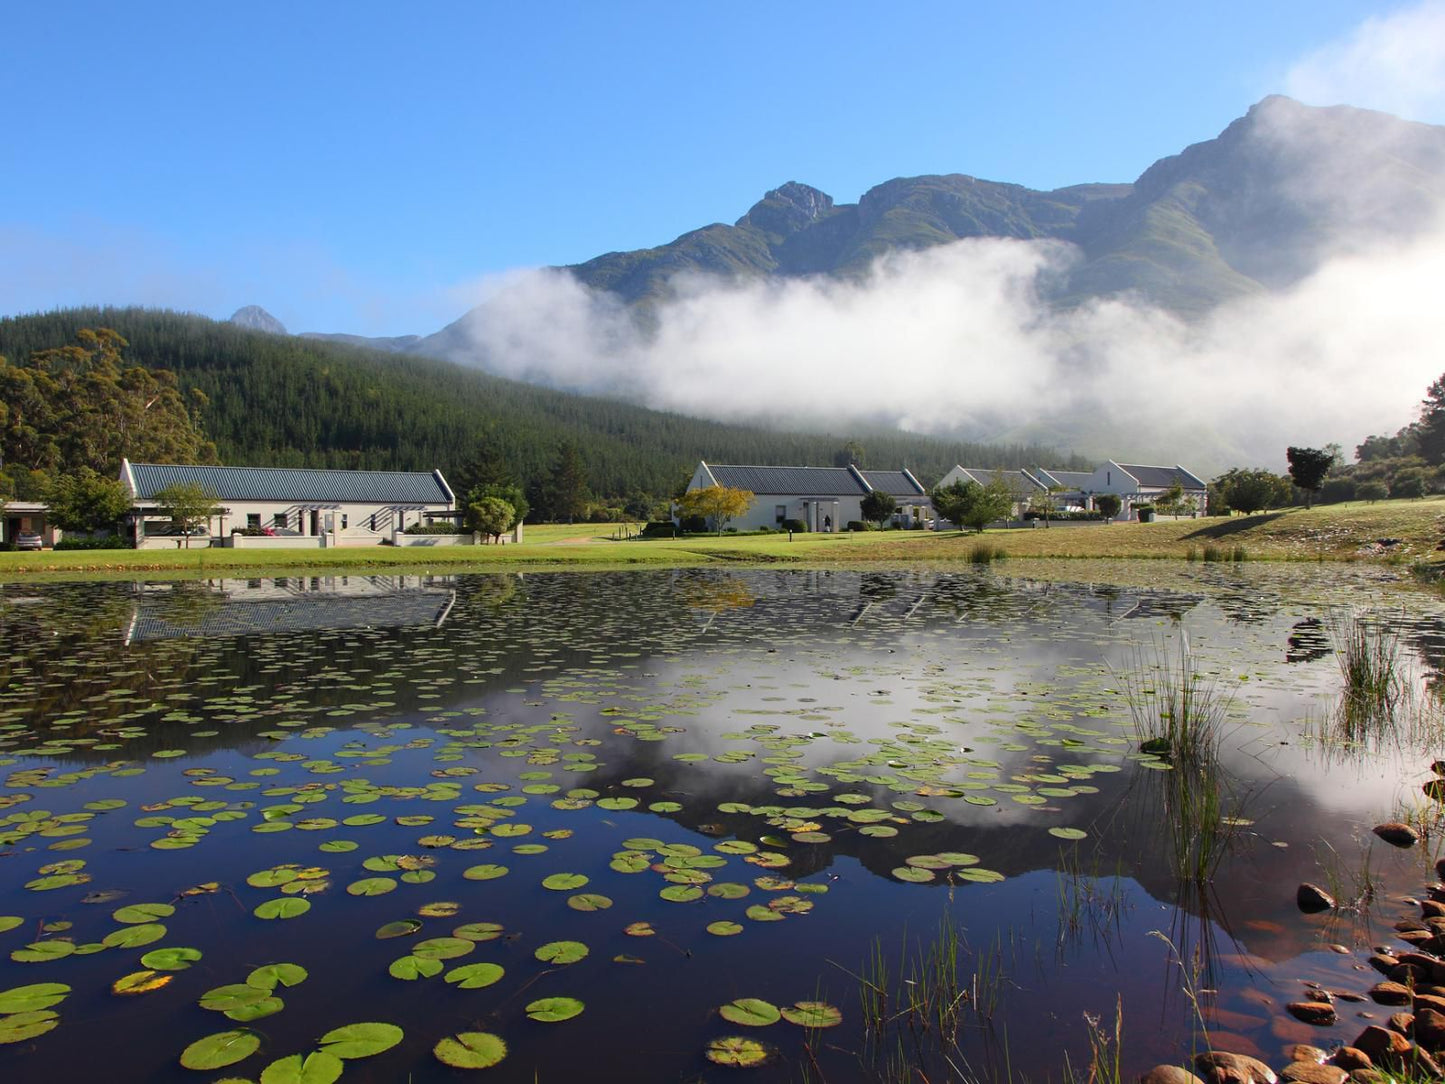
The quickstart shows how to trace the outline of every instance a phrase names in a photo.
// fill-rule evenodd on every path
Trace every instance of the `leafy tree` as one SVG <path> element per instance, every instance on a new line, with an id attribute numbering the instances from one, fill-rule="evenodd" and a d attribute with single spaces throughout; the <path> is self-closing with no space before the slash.
<path id="1" fill-rule="evenodd" d="M 684 517 L 701 516 L 711 520 L 715 530 L 719 535 L 727 522 L 746 513 L 756 497 L 752 492 L 744 489 L 714 485 L 686 492 L 678 502 Z"/>
<path id="2" fill-rule="evenodd" d="M 1355 494 L 1356 499 L 1373 502 L 1385 499 L 1387 495 L 1386 486 L 1380 482 L 1371 481 L 1362 483 L 1356 487 Z"/>
<path id="3" fill-rule="evenodd" d="M 1093 504 L 1095 509 L 1103 514 L 1106 521 L 1112 521 L 1118 514 L 1122 506 L 1121 498 L 1114 494 L 1100 494 L 1093 497 Z"/>
<path id="4" fill-rule="evenodd" d="M 1012 513 L 1014 497 L 1002 475 L 997 473 L 987 486 L 971 481 L 957 481 L 947 486 L 936 487 L 931 496 L 935 509 L 945 518 L 962 528 L 970 527 L 982 534 L 989 522 L 1006 518 Z"/>
<path id="5" fill-rule="evenodd" d="M 1057 486 L 1052 486 L 1045 489 L 1036 491 L 1031 494 L 1029 500 L 1029 510 L 1044 520 L 1045 526 L 1049 527 L 1049 519 L 1057 510 L 1058 494 L 1063 491 L 1063 487 Z"/>
<path id="6" fill-rule="evenodd" d="M 517 486 L 517 478 L 499 449 L 499 441 L 490 432 L 479 440 L 471 454 L 454 472 L 455 493 L 471 495 L 479 489 L 491 487 Z"/>
<path id="7" fill-rule="evenodd" d="M 515 508 L 505 500 L 494 496 L 481 496 L 468 503 L 465 516 L 467 524 L 472 530 L 491 537 L 494 543 L 499 542 L 502 534 L 512 529 L 518 520 Z"/>
<path id="8" fill-rule="evenodd" d="M 865 519 L 877 523 L 881 529 L 898 508 L 896 500 L 892 495 L 875 490 L 863 497 L 860 503 L 860 510 Z"/>
<path id="9" fill-rule="evenodd" d="M 1335 453 L 1328 449 L 1316 449 L 1290 446 L 1287 451 L 1290 475 L 1296 486 L 1305 491 L 1307 509 L 1311 507 L 1314 494 L 1318 492 L 1334 462 Z"/>
<path id="10" fill-rule="evenodd" d="M 113 528 L 118 520 L 131 508 L 132 502 L 128 488 L 117 479 L 104 477 L 87 467 L 80 467 L 56 479 L 48 494 L 49 517 L 57 526 L 68 531 L 90 531 Z"/>
<path id="11" fill-rule="evenodd" d="M 493 483 L 475 486 L 465 494 L 464 505 L 470 505 L 484 498 L 497 498 L 507 503 L 513 510 L 514 516 L 513 521 L 507 524 L 502 531 L 509 531 L 519 522 L 524 521 L 530 510 L 530 505 L 521 486 L 514 483 Z"/>
<path id="12" fill-rule="evenodd" d="M 1157 497 L 1154 503 L 1157 511 L 1160 515 L 1172 515 L 1177 519 L 1181 511 L 1192 506 L 1189 502 L 1185 500 L 1182 484 L 1176 480 L 1172 485 Z"/>
<path id="13" fill-rule="evenodd" d="M 1263 469 L 1233 468 L 1215 480 L 1212 487 L 1223 503 L 1223 507 L 1210 510 L 1225 514 L 1232 509 L 1248 515 L 1264 509 L 1283 507 L 1293 502 L 1293 492 L 1291 480 Z"/>
<path id="14" fill-rule="evenodd" d="M 221 511 L 215 495 L 197 483 L 177 483 L 157 491 L 153 498 L 160 513 L 168 517 L 183 532 L 185 548 L 189 548 L 190 534 L 193 529 L 208 524 L 209 520 Z"/>
<path id="15" fill-rule="evenodd" d="M 567 442 L 560 447 L 548 480 L 547 496 L 552 518 L 558 521 L 565 519 L 569 524 L 586 515 L 589 496 L 584 464 L 580 452 L 575 444 Z"/>
<path id="16" fill-rule="evenodd" d="M 1417 468 L 1410 468 L 1398 471 L 1389 482 L 1389 495 L 1393 498 L 1420 498 L 1426 495 L 1427 485 L 1424 472 Z"/>

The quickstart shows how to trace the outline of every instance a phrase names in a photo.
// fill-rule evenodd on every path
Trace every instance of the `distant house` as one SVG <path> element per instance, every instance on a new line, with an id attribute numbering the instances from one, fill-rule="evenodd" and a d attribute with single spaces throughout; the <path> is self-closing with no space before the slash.
<path id="1" fill-rule="evenodd" d="M 53 546 L 62 533 L 50 523 L 48 517 L 48 505 L 43 502 L 10 500 L 0 501 L 0 542 L 14 544 L 20 535 L 39 535 L 44 546 Z"/>
<path id="2" fill-rule="evenodd" d="M 863 470 L 855 466 L 841 467 L 755 466 L 711 464 L 700 461 L 689 484 L 689 492 L 717 485 L 751 491 L 756 497 L 747 513 L 728 524 L 739 530 L 755 530 L 762 527 L 777 528 L 790 520 L 801 521 L 809 531 L 832 532 L 844 530 L 849 522 L 862 521 L 861 502 L 871 492 L 878 491 L 893 496 L 898 506 L 893 522 L 903 526 L 922 526 L 932 521 L 932 504 L 927 490 L 909 470 Z"/>
<path id="3" fill-rule="evenodd" d="M 1155 502 L 1177 483 L 1181 486 L 1185 503 L 1182 514 L 1204 515 L 1207 504 L 1207 483 L 1182 466 L 1162 466 L 1129 464 L 1107 461 L 1093 471 L 1081 489 L 1090 497 L 1105 493 L 1119 496 L 1121 500 L 1119 518 L 1129 519 L 1133 508 L 1140 504 Z"/>
<path id="4" fill-rule="evenodd" d="M 129 463 L 122 463 L 121 478 L 135 502 L 129 519 L 138 547 L 172 530 L 170 523 L 161 516 L 155 494 L 173 485 L 194 483 L 214 496 L 220 508 L 206 533 L 224 538 L 236 529 L 260 528 L 281 536 L 316 538 L 322 545 L 370 545 L 388 541 L 411 525 L 436 520 L 453 521 L 457 515 L 456 498 L 440 471 L 422 472 L 365 471 Z"/>
<path id="5" fill-rule="evenodd" d="M 1048 488 L 1054 497 L 1056 508 L 1065 511 L 1082 511 L 1091 509 L 1090 497 L 1087 490 L 1093 476 L 1093 471 L 1067 471 L 1051 470 L 1035 467 L 1030 473 Z"/>
<path id="6" fill-rule="evenodd" d="M 969 468 L 954 466 L 938 483 L 939 488 L 959 482 L 973 482 L 981 486 L 988 486 L 997 478 L 1002 478 L 1014 499 L 1012 518 L 1019 518 L 1037 495 L 1047 492 L 1048 486 L 1033 475 L 1023 470 L 1004 470 Z"/>

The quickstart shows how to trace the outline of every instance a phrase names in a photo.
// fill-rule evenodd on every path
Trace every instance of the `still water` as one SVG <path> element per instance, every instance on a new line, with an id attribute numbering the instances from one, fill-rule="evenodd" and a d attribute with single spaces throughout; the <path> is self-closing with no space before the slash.
<path id="1" fill-rule="evenodd" d="M 1417 806 L 1435 756 L 1432 682 L 1445 645 L 1441 606 L 1374 569 L 1242 566 L 1038 570 L 1017 561 L 1002 572 L 686 571 L 510 576 L 289 578 L 157 583 L 11 584 L 0 595 L 0 1081 L 447 1081 L 477 1075 L 525 1081 L 854 1080 L 1060 1078 L 1120 1023 L 1126 1072 L 1214 1045 L 1279 1061 L 1288 1042 L 1339 1045 L 1388 1008 L 1342 1000 L 1339 1025 L 1310 1028 L 1283 1012 L 1308 983 L 1361 994 L 1378 978 L 1363 961 L 1431 875 L 1432 844 L 1396 851 L 1368 830 Z M 1352 611 L 1396 632 L 1418 713 L 1397 729 L 1342 733 L 1329 627 Z M 1207 778 L 1179 789 L 1170 761 L 1140 752 L 1127 686 L 1138 708 L 1183 644 L 1220 713 L 1223 744 Z M 1378 891 L 1355 911 L 1305 917 L 1293 904 L 1301 880 L 1330 884 L 1351 900 L 1368 875 Z M 1180 817 L 1180 796 L 1208 784 L 1222 811 L 1206 826 Z M 766 1059 L 746 1072 L 709 1061 L 713 1058 Z"/>

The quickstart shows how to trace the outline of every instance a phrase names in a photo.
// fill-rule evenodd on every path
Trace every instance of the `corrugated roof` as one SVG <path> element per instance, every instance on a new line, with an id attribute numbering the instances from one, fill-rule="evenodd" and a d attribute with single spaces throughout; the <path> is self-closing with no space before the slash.
<path id="1" fill-rule="evenodd" d="M 163 465 L 134 463 L 129 466 L 138 500 L 150 500 L 160 490 L 175 484 L 199 484 L 219 500 L 248 500 L 293 503 L 354 503 L 410 505 L 448 504 L 452 500 L 439 473 L 329 470 L 188 465 Z"/>
<path id="2" fill-rule="evenodd" d="M 1181 466 L 1168 466 L 1134 465 L 1120 463 L 1119 466 L 1138 480 L 1140 484 L 1149 487 L 1168 488 L 1178 481 L 1183 488 L 1203 490 L 1207 488 L 1207 484 Z"/>
<path id="3" fill-rule="evenodd" d="M 897 497 L 914 497 L 927 494 L 925 489 L 903 470 L 893 471 L 865 470 L 860 472 L 872 489 Z"/>
<path id="4" fill-rule="evenodd" d="M 708 467 L 718 484 L 727 487 L 744 489 L 756 494 L 812 496 L 861 496 L 866 494 L 866 489 L 848 468 L 794 467 L 723 465 L 709 463 Z"/>
<path id="5" fill-rule="evenodd" d="M 1059 485 L 1068 489 L 1081 490 L 1093 478 L 1093 472 L 1083 471 L 1063 471 L 1039 469 L 1038 473 L 1043 481 Z"/>

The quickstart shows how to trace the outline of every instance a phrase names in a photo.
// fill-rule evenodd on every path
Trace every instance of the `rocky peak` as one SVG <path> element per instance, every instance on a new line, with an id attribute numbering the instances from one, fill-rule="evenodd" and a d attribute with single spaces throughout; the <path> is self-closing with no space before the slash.
<path id="1" fill-rule="evenodd" d="M 737 222 L 738 227 L 750 226 L 777 237 L 783 237 L 796 232 L 823 217 L 833 210 L 834 201 L 829 195 L 807 185 L 791 181 L 770 191 Z"/>
<path id="2" fill-rule="evenodd" d="M 277 335 L 289 334 L 283 324 L 260 306 L 248 305 L 239 309 L 230 317 L 229 322 L 245 328 Z"/>

